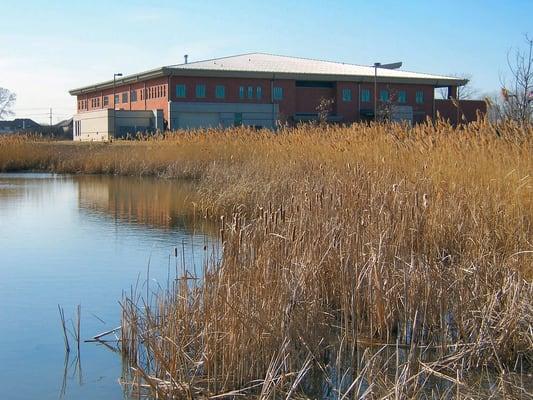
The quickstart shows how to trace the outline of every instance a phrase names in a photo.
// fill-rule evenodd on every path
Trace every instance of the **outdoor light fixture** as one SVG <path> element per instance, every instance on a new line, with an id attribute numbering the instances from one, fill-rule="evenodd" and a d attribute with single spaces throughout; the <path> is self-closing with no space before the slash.
<path id="1" fill-rule="evenodd" d="M 376 120 L 377 114 L 377 69 L 380 68 L 392 70 L 393 69 L 397 69 L 401 67 L 402 66 L 402 62 L 397 62 L 393 63 L 383 64 L 377 62 L 373 64 L 375 72 L 374 77 L 374 120 Z"/>

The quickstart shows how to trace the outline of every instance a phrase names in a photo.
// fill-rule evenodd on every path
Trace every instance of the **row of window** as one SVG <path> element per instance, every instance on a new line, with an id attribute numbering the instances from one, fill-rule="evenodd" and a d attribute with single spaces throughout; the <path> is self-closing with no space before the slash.
<path id="1" fill-rule="evenodd" d="M 124 92 L 121 94 L 115 94 L 114 101 L 115 104 L 123 103 L 134 102 L 138 101 L 138 91 L 140 95 L 140 100 L 145 100 L 156 98 L 166 97 L 167 93 L 165 85 L 160 85 L 138 90 L 132 90 L 128 93 L 129 92 Z M 100 108 L 100 97 L 90 99 L 92 109 L 93 108 Z M 78 103 L 78 109 L 88 109 L 88 100 L 79 100 Z M 102 103 L 103 107 L 109 106 L 109 96 L 102 96 Z"/>
<path id="2" fill-rule="evenodd" d="M 261 86 L 240 86 L 238 90 L 239 99 L 262 100 L 263 91 Z M 140 90 L 140 100 L 166 97 L 167 94 L 165 85 L 159 85 Z M 207 94 L 206 84 L 197 84 L 195 87 L 195 98 L 205 98 Z M 187 98 L 187 86 L 184 84 L 177 84 L 175 88 L 177 98 Z M 225 99 L 226 95 L 226 87 L 223 85 L 215 85 L 215 98 L 220 99 Z M 360 102 L 371 102 L 371 93 L 370 89 L 362 89 L 360 93 Z M 401 104 L 407 102 L 407 94 L 405 90 L 396 91 L 396 101 Z M 283 99 L 283 87 L 273 87 L 273 99 L 279 101 Z M 352 90 L 349 88 L 342 88 L 342 100 L 346 102 L 352 101 Z M 115 94 L 114 104 L 124 103 L 128 103 L 128 92 L 123 92 L 121 98 L 119 94 Z M 379 100 L 383 102 L 389 101 L 391 96 L 389 90 L 384 89 L 379 92 Z M 424 95 L 422 91 L 417 91 L 415 95 L 416 104 L 422 104 L 424 101 Z M 137 101 L 137 90 L 132 90 L 129 94 L 129 99 L 132 103 Z M 100 98 L 91 98 L 91 107 L 96 108 L 100 107 Z M 87 109 L 88 105 L 87 100 L 80 100 L 78 103 L 78 109 Z M 109 106 L 109 100 L 108 96 L 103 96 L 103 107 Z"/>
<path id="3" fill-rule="evenodd" d="M 360 93 L 360 102 L 371 102 L 371 93 L 370 89 L 362 89 Z M 407 94 L 405 90 L 401 90 L 396 93 L 396 98 L 395 100 L 399 103 L 407 103 Z M 386 102 L 390 100 L 391 96 L 389 90 L 385 89 L 380 90 L 379 97 L 380 102 Z M 352 101 L 352 90 L 348 88 L 344 88 L 342 91 L 342 100 L 346 102 Z M 415 95 L 415 100 L 416 104 L 422 104 L 424 101 L 424 95 L 423 91 L 417 91 Z"/>
<path id="4" fill-rule="evenodd" d="M 252 99 L 261 100 L 263 95 L 263 90 L 261 86 L 240 86 L 238 90 L 238 95 L 239 99 Z M 187 86 L 184 84 L 177 84 L 175 88 L 176 98 L 187 98 Z M 195 87 L 195 98 L 205 98 L 207 94 L 206 84 L 197 84 Z M 225 99 L 226 95 L 226 87 L 223 85 L 215 85 L 215 98 L 220 99 Z M 283 99 L 283 87 L 273 87 L 273 99 L 278 101 Z"/>

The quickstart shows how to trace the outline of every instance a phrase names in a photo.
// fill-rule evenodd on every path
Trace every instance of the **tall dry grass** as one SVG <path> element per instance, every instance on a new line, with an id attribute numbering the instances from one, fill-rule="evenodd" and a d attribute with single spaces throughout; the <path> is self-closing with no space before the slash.
<path id="1" fill-rule="evenodd" d="M 355 125 L 351 127 L 302 127 L 277 133 L 245 131 L 180 133 L 145 142 L 79 145 L 22 140 L 0 145 L 0 169 L 32 168 L 63 172 L 150 175 L 197 179 L 199 191 L 194 203 L 210 218 L 221 216 L 222 260 L 207 260 L 201 280 L 184 273 L 171 291 L 143 301 L 134 294 L 123 301 L 123 351 L 132 366 L 133 381 L 164 398 L 228 395 L 243 395 L 264 398 L 337 398 L 488 397 L 527 398 L 533 358 L 533 129 L 507 124 L 495 126 L 481 121 L 458 129 L 443 123 L 408 128 L 397 125 Z"/>

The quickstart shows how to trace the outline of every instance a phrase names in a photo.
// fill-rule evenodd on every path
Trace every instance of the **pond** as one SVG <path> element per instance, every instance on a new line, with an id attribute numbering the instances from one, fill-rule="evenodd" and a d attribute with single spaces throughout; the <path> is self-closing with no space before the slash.
<path id="1" fill-rule="evenodd" d="M 208 225 L 197 225 L 190 219 L 192 184 L 146 178 L 88 176 L 65 176 L 50 174 L 0 174 L 0 386 L 3 399 L 123 399 L 125 395 L 118 382 L 122 373 L 120 356 L 100 345 L 82 341 L 120 325 L 120 301 L 123 293 L 137 283 L 141 286 L 145 283 L 149 264 L 150 285 L 164 287 L 177 264 L 183 262 L 201 271 L 203 263 L 217 243 Z M 75 320 L 77 305 L 81 305 L 81 363 L 76 363 L 74 349 L 66 359 L 58 305 L 64 309 L 66 320 Z"/>

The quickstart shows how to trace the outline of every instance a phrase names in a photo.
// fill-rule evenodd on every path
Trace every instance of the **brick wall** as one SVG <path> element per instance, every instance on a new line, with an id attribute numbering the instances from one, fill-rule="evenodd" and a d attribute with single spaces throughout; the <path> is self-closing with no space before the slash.
<path id="1" fill-rule="evenodd" d="M 435 99 L 436 118 L 437 115 L 455 125 L 458 123 L 473 121 L 477 120 L 478 113 L 484 115 L 487 113 L 487 106 L 485 102 L 480 100 L 458 100 L 458 108 L 452 100 L 445 99 Z"/>
<path id="2" fill-rule="evenodd" d="M 274 101 L 279 104 L 280 120 L 290 122 L 296 113 L 315 113 L 321 98 L 334 98 L 332 114 L 342 117 L 342 122 L 348 123 L 361 120 L 360 110 L 373 110 L 374 102 L 374 84 L 342 81 L 333 82 L 333 87 L 305 87 L 297 86 L 294 80 L 243 78 L 187 77 L 172 76 L 153 79 L 125 85 L 117 85 L 115 92 L 120 98 L 115 108 L 126 110 L 144 110 L 161 109 L 165 120 L 168 121 L 168 101 L 177 102 L 206 102 L 255 103 L 268 104 L 272 102 L 271 86 L 283 88 L 283 99 Z M 413 106 L 414 122 L 422 122 L 428 117 L 433 117 L 434 107 L 445 118 L 456 121 L 456 111 L 449 100 L 434 100 L 434 87 L 426 85 L 389 84 L 380 83 L 377 87 L 378 97 L 381 89 L 387 89 L 394 99 L 400 90 L 406 92 L 406 102 L 401 105 Z M 79 113 L 104 108 L 113 108 L 113 88 L 77 96 Z M 484 102 L 475 102 L 462 105 L 464 116 L 470 120 L 475 119 L 477 110 L 487 112 Z M 186 88 L 186 97 L 176 97 L 176 88 L 177 84 L 184 84 Z M 196 85 L 205 85 L 206 90 L 204 98 L 196 98 Z M 368 102 L 360 102 L 360 92 L 365 89 L 370 90 L 370 98 Z M 216 98 L 216 85 L 225 86 L 225 98 Z M 343 89 L 351 89 L 351 100 L 345 102 L 342 97 Z M 423 93 L 423 103 L 416 103 L 416 95 L 419 91 Z M 248 97 L 248 87 L 253 87 L 253 97 Z M 131 100 L 131 91 L 135 91 L 137 96 L 135 101 Z M 244 87 L 244 97 L 240 96 L 240 87 Z M 261 87 L 261 97 L 257 96 L 257 87 Z M 123 101 L 123 93 L 127 93 L 127 101 Z M 108 97 L 108 104 L 104 106 L 104 97 Z"/>

